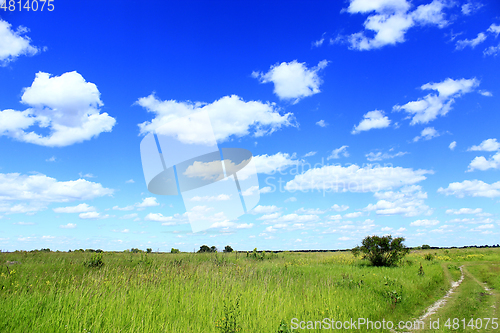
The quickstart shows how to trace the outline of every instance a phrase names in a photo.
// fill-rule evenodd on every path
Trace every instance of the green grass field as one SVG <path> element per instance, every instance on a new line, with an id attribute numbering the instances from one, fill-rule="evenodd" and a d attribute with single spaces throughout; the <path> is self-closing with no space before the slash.
<path id="1" fill-rule="evenodd" d="M 265 259 L 255 259 L 243 253 L 180 254 L 103 253 L 104 267 L 90 269 L 83 264 L 93 253 L 71 252 L 28 252 L 0 253 L 0 332 L 180 332 L 222 332 L 277 333 L 282 322 L 290 329 L 293 317 L 298 321 L 321 321 L 326 317 L 342 322 L 365 317 L 372 321 L 411 321 L 423 314 L 426 308 L 445 295 L 452 281 L 459 280 L 461 273 L 459 267 L 464 265 L 465 280 L 443 308 L 433 315 L 433 319 L 441 318 L 441 331 L 465 331 L 449 329 L 443 326 L 445 318 L 498 318 L 500 278 L 500 249 L 484 249 L 423 250 L 411 252 L 398 267 L 373 267 L 347 252 L 266 254 Z M 380 332 L 389 331 L 357 327 L 357 330 L 338 330 L 334 331 Z M 294 330 L 292 332 L 322 332 L 334 330 L 324 329 Z M 480 284 L 485 283 L 491 290 L 486 292 Z M 433 255 L 432 261 L 424 258 L 429 252 Z M 479 330 L 483 332 L 496 331 L 491 328 Z M 16 260 L 20 264 L 5 264 Z"/>

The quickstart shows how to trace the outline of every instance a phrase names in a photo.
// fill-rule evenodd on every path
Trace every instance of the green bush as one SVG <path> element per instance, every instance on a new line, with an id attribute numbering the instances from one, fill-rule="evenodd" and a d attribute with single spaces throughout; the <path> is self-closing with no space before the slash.
<path id="1" fill-rule="evenodd" d="M 105 265 L 102 259 L 103 255 L 102 253 L 93 253 L 90 259 L 84 262 L 84 266 L 88 267 L 89 268 L 99 268 Z"/>
<path id="2" fill-rule="evenodd" d="M 378 236 L 368 236 L 363 239 L 362 246 L 358 246 L 352 249 L 352 253 L 356 256 L 362 253 L 362 258 L 370 261 L 375 266 L 395 266 L 405 255 L 409 253 L 409 249 L 403 244 L 404 238 L 400 237 L 393 239 L 391 235 L 382 237 Z"/>
<path id="3" fill-rule="evenodd" d="M 233 252 L 233 248 L 231 246 L 227 245 L 224 249 L 223 252 L 228 253 Z"/>
<path id="4" fill-rule="evenodd" d="M 180 253 L 180 250 L 179 249 L 171 248 L 171 253 L 177 254 L 175 253 Z"/>

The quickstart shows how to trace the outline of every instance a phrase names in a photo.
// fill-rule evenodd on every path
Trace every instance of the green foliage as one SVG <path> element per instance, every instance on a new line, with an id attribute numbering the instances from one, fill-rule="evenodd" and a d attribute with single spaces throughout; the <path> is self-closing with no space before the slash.
<path id="1" fill-rule="evenodd" d="M 102 253 L 93 253 L 90 259 L 85 261 L 83 265 L 89 268 L 100 268 L 105 265 L 102 259 L 103 255 Z"/>
<path id="2" fill-rule="evenodd" d="M 175 254 L 180 253 L 180 250 L 175 248 L 171 248 L 171 253 Z"/>
<path id="3" fill-rule="evenodd" d="M 424 258 L 426 260 L 431 261 L 435 258 L 434 257 L 431 253 L 427 253 L 429 254 L 426 254 Z"/>
<path id="4" fill-rule="evenodd" d="M 425 244 L 421 246 L 421 249 L 426 250 L 426 249 L 430 249 L 431 247 L 429 245 Z"/>
<path id="5" fill-rule="evenodd" d="M 419 270 L 418 275 L 422 276 L 426 275 L 425 274 L 422 264 L 420 262 L 420 266 Z"/>
<path id="6" fill-rule="evenodd" d="M 132 248 L 130 251 L 130 252 L 135 253 L 140 253 L 143 251 L 137 248 Z"/>
<path id="7" fill-rule="evenodd" d="M 208 253 L 217 252 L 217 248 L 215 246 L 209 247 L 206 245 L 202 245 L 198 251 L 198 253 Z"/>
<path id="8" fill-rule="evenodd" d="M 152 253 L 152 248 L 147 248 L 146 251 L 148 253 Z"/>
<path id="9" fill-rule="evenodd" d="M 389 235 L 384 237 L 376 236 L 368 236 L 363 239 L 362 246 L 358 246 L 352 249 L 351 251 L 354 255 L 363 254 L 362 258 L 370 261 L 375 266 L 395 266 L 405 255 L 409 253 L 409 249 L 403 244 L 404 237 L 393 238 Z"/>
<path id="10" fill-rule="evenodd" d="M 227 245 L 224 249 L 223 252 L 228 253 L 229 253 L 233 252 L 233 248 L 231 246 Z"/>
<path id="11" fill-rule="evenodd" d="M 287 326 L 286 322 L 282 319 L 278 328 L 278 329 L 277 333 L 291 333 L 291 331 L 289 327 Z"/>
<path id="12" fill-rule="evenodd" d="M 241 332 L 241 327 L 238 323 L 239 318 L 240 314 L 239 301 L 240 303 L 240 297 L 238 296 L 233 304 L 225 300 L 223 302 L 223 317 L 219 320 L 218 320 L 216 324 L 216 328 L 222 333 L 232 333 Z"/>

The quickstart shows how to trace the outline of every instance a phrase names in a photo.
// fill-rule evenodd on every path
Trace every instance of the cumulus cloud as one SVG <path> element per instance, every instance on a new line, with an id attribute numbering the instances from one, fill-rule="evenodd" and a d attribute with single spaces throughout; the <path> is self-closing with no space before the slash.
<path id="1" fill-rule="evenodd" d="M 498 140 L 496 138 L 493 138 L 482 141 L 479 145 L 475 145 L 469 148 L 468 147 L 468 151 L 488 151 L 488 152 L 500 150 L 500 143 L 496 141 Z"/>
<path id="2" fill-rule="evenodd" d="M 469 165 L 468 170 L 466 171 L 471 172 L 475 170 L 479 170 L 484 171 L 490 169 L 500 169 L 500 152 L 499 152 L 494 155 L 488 159 L 487 159 L 483 156 L 478 156 L 473 159 Z"/>
<path id="3" fill-rule="evenodd" d="M 415 185 L 403 187 L 400 191 L 375 192 L 374 197 L 378 200 L 376 204 L 370 204 L 364 209 L 367 211 L 375 211 L 377 215 L 401 215 L 410 217 L 425 214 L 430 215 L 432 211 L 429 206 L 425 205 L 424 200 L 427 199 L 427 193 L 422 191 L 421 186 Z"/>
<path id="4" fill-rule="evenodd" d="M 281 171 L 291 166 L 296 166 L 301 162 L 298 160 L 296 160 L 296 154 L 290 155 L 287 153 L 282 153 L 280 152 L 273 155 L 266 155 L 268 154 L 253 156 L 253 161 L 258 173 L 262 173 L 271 174 L 277 171 Z"/>
<path id="5" fill-rule="evenodd" d="M 470 15 L 477 11 L 478 10 L 484 5 L 479 2 L 474 2 L 470 1 L 462 5 L 461 10 L 464 15 Z"/>
<path id="6" fill-rule="evenodd" d="M 483 55 L 486 56 L 497 56 L 500 52 L 500 44 L 496 45 L 498 46 L 491 46 L 487 48 L 483 51 Z"/>
<path id="7" fill-rule="evenodd" d="M 341 155 L 344 157 L 349 157 L 349 152 L 348 154 L 347 148 L 350 146 L 345 145 L 333 150 L 331 154 L 327 158 L 327 160 L 334 159 L 339 159 Z"/>
<path id="8" fill-rule="evenodd" d="M 480 208 L 473 209 L 469 208 L 462 208 L 457 210 L 455 209 L 450 209 L 446 210 L 446 214 L 462 215 L 465 214 L 478 214 L 482 213 L 482 209 Z"/>
<path id="9" fill-rule="evenodd" d="M 486 40 L 487 36 L 483 33 L 482 32 L 478 34 L 476 38 L 472 39 L 468 40 L 470 39 L 458 40 L 456 43 L 456 48 L 457 50 L 461 50 L 467 47 L 475 48 L 475 47 Z"/>
<path id="10" fill-rule="evenodd" d="M 316 155 L 317 152 L 316 151 L 312 151 L 307 153 L 303 156 L 306 157 L 310 157 Z"/>
<path id="11" fill-rule="evenodd" d="M 413 222 L 410 223 L 411 226 L 421 227 L 425 227 L 434 226 L 440 223 L 438 220 L 432 220 L 424 219 L 422 220 L 417 220 Z"/>
<path id="12" fill-rule="evenodd" d="M 132 205 L 127 206 L 123 207 L 115 206 L 114 205 L 113 210 L 128 211 L 132 210 L 137 207 L 137 210 L 143 210 L 148 207 L 152 207 L 160 205 L 156 200 L 158 200 L 154 197 L 146 197 L 148 198 L 144 198 L 142 202 L 138 202 Z"/>
<path id="13" fill-rule="evenodd" d="M 6 66 L 9 62 L 13 61 L 18 57 L 22 55 L 31 56 L 37 54 L 40 50 L 31 44 L 30 38 L 24 35 L 29 31 L 26 27 L 20 26 L 14 31 L 9 23 L 0 19 L 0 66 Z"/>
<path id="14" fill-rule="evenodd" d="M 0 135 L 8 136 L 19 141 L 52 147 L 62 147 L 89 140 L 103 132 L 110 132 L 116 121 L 106 113 L 100 113 L 100 108 L 103 104 L 100 98 L 100 93 L 95 84 L 88 82 L 78 73 L 74 71 L 53 77 L 48 73 L 38 72 L 31 86 L 24 89 L 20 101 L 30 107 L 24 111 L 18 111 L 10 109 L 0 111 Z M 46 137 L 29 130 L 32 126 L 37 126 L 42 129 L 48 129 L 50 132 Z"/>
<path id="15" fill-rule="evenodd" d="M 386 159 L 390 159 L 408 154 L 408 152 L 388 153 L 376 152 L 378 153 L 371 152 L 365 155 L 368 161 L 381 161 Z"/>
<path id="16" fill-rule="evenodd" d="M 367 131 L 371 129 L 381 128 L 385 128 L 389 126 L 391 122 L 388 117 L 384 115 L 383 111 L 375 110 L 367 113 L 363 116 L 363 118 L 359 124 L 352 129 L 351 134 L 357 134 L 363 131 Z"/>
<path id="17" fill-rule="evenodd" d="M 479 180 L 464 180 L 466 181 L 450 183 L 447 188 L 440 187 L 437 192 L 446 195 L 454 195 L 459 198 L 462 198 L 466 196 L 475 197 L 481 197 L 494 198 L 500 196 L 500 181 L 490 184 L 484 182 Z"/>
<path id="18" fill-rule="evenodd" d="M 341 212 L 346 210 L 349 209 L 349 206 L 345 205 L 341 205 L 335 204 L 330 208 L 333 210 L 337 212 Z"/>
<path id="19" fill-rule="evenodd" d="M 97 197 L 112 195 L 115 190 L 103 187 L 100 183 L 96 183 L 81 179 L 73 181 L 60 181 L 42 174 L 37 174 L 28 176 L 17 173 L 0 174 L 0 211 L 4 211 L 10 213 L 23 213 L 39 211 L 45 209 L 48 204 L 58 202 L 70 202 L 80 200 L 90 200 Z M 89 207 L 84 204 L 74 207 L 67 207 L 62 210 L 81 209 Z M 23 201 L 19 204 L 15 204 L 16 201 Z M 9 203 L 14 203 L 13 207 Z"/>
<path id="20" fill-rule="evenodd" d="M 96 212 L 86 212 L 84 213 L 80 213 L 79 216 L 80 219 L 96 219 L 103 218 L 103 217 L 100 213 Z"/>
<path id="21" fill-rule="evenodd" d="M 413 142 L 416 142 L 420 140 L 420 139 L 429 140 L 440 135 L 433 127 L 428 127 L 424 129 L 423 129 L 420 136 L 416 136 L 413 140 Z"/>
<path id="22" fill-rule="evenodd" d="M 495 39 L 500 33 L 500 25 L 492 24 L 491 24 L 489 28 L 488 27 L 487 31 L 493 34 L 495 34 Z"/>
<path id="23" fill-rule="evenodd" d="M 310 214 L 319 215 L 326 213 L 326 210 L 322 210 L 318 208 L 307 208 L 307 209 L 302 207 L 302 208 L 299 209 L 295 211 L 295 213 L 300 214 L 305 214 L 312 215 Z"/>
<path id="24" fill-rule="evenodd" d="M 425 175 L 434 173 L 432 171 L 420 169 L 414 170 L 410 168 L 394 167 L 371 167 L 361 168 L 356 165 L 352 165 L 345 167 L 334 165 L 329 165 L 318 168 L 312 168 L 301 174 L 296 176 L 284 186 L 287 191 L 311 191 L 315 190 L 327 192 L 377 192 L 383 190 L 387 190 L 407 185 L 411 185 L 426 179 Z"/>
<path id="25" fill-rule="evenodd" d="M 139 124 L 141 134 L 152 132 L 161 127 L 160 134 L 172 136 L 183 142 L 190 143 L 207 143 L 212 136 L 212 129 L 216 140 L 220 142 L 226 141 L 233 137 L 241 137 L 252 134 L 256 137 L 270 134 L 285 126 L 295 126 L 293 114 L 289 113 L 281 115 L 275 104 L 256 101 L 246 102 L 236 95 L 226 96 L 210 104 L 198 102 L 178 102 L 174 100 L 162 101 L 152 94 L 146 97 L 140 98 L 136 103 L 155 115 L 155 119 Z M 188 116 L 201 112 L 207 112 L 212 128 L 206 126 L 204 119 L 199 118 L 200 124 L 196 118 L 191 121 L 186 120 Z"/>
<path id="26" fill-rule="evenodd" d="M 292 100 L 294 104 L 298 102 L 301 99 L 321 92 L 319 88 L 322 83 L 322 81 L 318 74 L 318 72 L 326 67 L 328 63 L 326 60 L 320 61 L 318 65 L 309 69 L 305 63 L 300 63 L 296 60 L 287 63 L 283 62 L 280 64 L 273 65 L 267 73 L 253 72 L 252 75 L 254 78 L 258 78 L 261 83 L 274 82 L 274 92 L 281 100 Z"/>
<path id="27" fill-rule="evenodd" d="M 439 116 L 444 116 L 450 111 L 456 98 L 462 95 L 473 91 L 481 83 L 476 78 L 455 80 L 448 78 L 440 83 L 428 83 L 421 86 L 421 90 L 432 90 L 437 91 L 437 94 L 433 93 L 429 94 L 424 97 L 401 106 L 396 104 L 393 108 L 393 111 L 400 111 L 402 110 L 408 113 L 410 118 L 412 118 L 410 125 L 425 124 L 435 119 Z"/>
<path id="28" fill-rule="evenodd" d="M 323 120 L 318 120 L 320 121 L 316 122 L 316 126 L 317 125 L 321 127 L 326 127 L 328 124 Z"/>
<path id="29" fill-rule="evenodd" d="M 96 208 L 85 203 L 83 203 L 76 206 L 61 207 L 55 208 L 52 210 L 56 213 L 78 213 L 95 211 L 97 209 Z"/>
<path id="30" fill-rule="evenodd" d="M 60 225 L 60 228 L 67 229 L 71 229 L 76 228 L 77 225 L 72 223 L 69 223 L 65 225 Z"/>
<path id="31" fill-rule="evenodd" d="M 265 206 L 259 205 L 255 207 L 250 211 L 247 213 L 254 214 L 268 214 L 276 212 L 280 210 L 281 209 L 274 205 L 269 206 Z"/>
<path id="32" fill-rule="evenodd" d="M 453 151 L 455 148 L 457 144 L 456 141 L 454 141 L 450 143 L 449 148 L 449 149 Z"/>
<path id="33" fill-rule="evenodd" d="M 404 42 L 406 33 L 411 27 L 422 25 L 432 25 L 442 28 L 448 24 L 443 9 L 448 6 L 447 2 L 439 0 L 435 0 L 428 4 L 418 6 L 415 10 L 411 10 L 411 3 L 405 0 L 379 0 L 375 1 L 363 0 L 351 0 L 349 6 L 345 11 L 351 14 L 369 14 L 364 23 L 365 30 L 348 36 L 348 40 L 351 49 L 362 50 L 368 50 L 380 48 L 386 45 L 393 45 Z"/>

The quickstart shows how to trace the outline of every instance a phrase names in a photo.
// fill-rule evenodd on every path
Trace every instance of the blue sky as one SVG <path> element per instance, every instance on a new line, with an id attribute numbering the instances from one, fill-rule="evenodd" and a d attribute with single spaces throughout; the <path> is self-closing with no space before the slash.
<path id="1" fill-rule="evenodd" d="M 191 251 L 205 244 L 244 250 L 344 249 L 353 247 L 369 234 L 405 236 L 407 245 L 458 246 L 498 243 L 500 224 L 500 160 L 499 101 L 500 5 L 495 1 L 396 0 L 219 2 L 66 2 L 54 0 L 54 11 L 0 10 L 0 250 L 101 248 L 107 250 L 123 250 L 131 247 Z M 208 112 L 219 148 L 243 148 L 252 152 L 259 179 L 260 204 L 235 220 L 222 219 L 206 230 L 193 234 L 182 196 L 161 196 L 148 192 L 141 162 L 140 144 L 145 135 L 178 118 L 199 111 Z M 176 133 L 192 134 L 192 128 L 174 125 Z"/>

